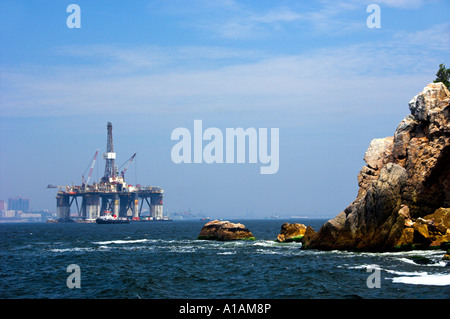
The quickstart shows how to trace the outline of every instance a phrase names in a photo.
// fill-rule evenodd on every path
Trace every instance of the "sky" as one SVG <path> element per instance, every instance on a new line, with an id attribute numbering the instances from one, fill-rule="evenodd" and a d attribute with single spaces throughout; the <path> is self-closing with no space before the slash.
<path id="1" fill-rule="evenodd" d="M 47 189 L 46 185 L 78 185 L 96 150 L 102 155 L 106 150 L 106 123 L 112 122 L 117 164 L 122 165 L 137 151 L 137 156 L 127 170 L 126 181 L 131 184 L 159 186 L 164 189 L 165 212 L 189 211 L 214 218 L 256 218 L 274 215 L 286 216 L 334 217 L 357 197 L 357 175 L 364 164 L 363 157 L 372 139 L 393 135 L 398 124 L 409 113 L 408 102 L 435 78 L 440 63 L 450 65 L 450 2 L 445 0 L 316 1 L 161 0 L 157 1 L 1 0 L 0 6 L 0 199 L 19 196 L 29 198 L 31 209 L 56 211 L 55 189 Z M 279 170 L 274 174 L 260 174 L 260 163 L 175 163 L 170 154 L 176 142 L 170 138 L 176 128 L 185 128 L 194 134 L 194 120 L 202 120 L 203 129 L 216 128 L 225 133 L 227 128 L 279 128 Z M 366 9 L 372 3 L 380 7 L 380 28 L 368 28 L 367 19 L 373 12 Z M 80 6 L 79 28 L 69 28 L 67 19 L 75 12 L 66 10 L 71 3 Z M 91 180 L 97 181 L 103 176 L 105 162 L 100 155 Z"/>

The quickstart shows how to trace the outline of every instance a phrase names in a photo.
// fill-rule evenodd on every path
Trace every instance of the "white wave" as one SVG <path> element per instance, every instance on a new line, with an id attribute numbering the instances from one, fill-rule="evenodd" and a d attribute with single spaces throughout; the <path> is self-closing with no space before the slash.
<path id="1" fill-rule="evenodd" d="M 271 247 L 278 247 L 291 248 L 289 247 L 295 248 L 297 249 L 302 247 L 302 243 L 298 242 L 285 242 L 281 243 L 273 240 L 263 240 L 259 241 L 255 241 L 253 244 L 254 246 Z"/>
<path id="2" fill-rule="evenodd" d="M 222 242 L 218 241 L 219 246 L 226 247 L 238 247 L 246 245 L 248 242 L 241 240 L 236 240 L 232 241 L 228 241 Z"/>
<path id="3" fill-rule="evenodd" d="M 260 254 L 275 255 L 287 255 L 285 254 L 287 253 L 278 251 L 263 249 L 258 249 L 257 248 L 256 253 Z"/>
<path id="4" fill-rule="evenodd" d="M 252 244 L 255 246 L 270 247 L 274 247 L 279 246 L 282 244 L 274 241 L 270 241 L 266 240 L 268 241 L 257 241 Z"/>
<path id="5" fill-rule="evenodd" d="M 381 269 L 379 270 L 383 269 L 378 265 L 374 264 L 361 264 L 363 265 L 350 266 L 346 268 L 349 269 Z"/>
<path id="6" fill-rule="evenodd" d="M 442 260 L 438 262 L 430 265 L 428 266 L 434 266 L 445 267 L 447 266 L 447 262 L 443 260 Z"/>
<path id="7" fill-rule="evenodd" d="M 426 274 L 428 275 L 412 276 L 405 276 L 393 278 L 392 279 L 394 283 L 400 283 L 418 285 L 426 285 L 441 286 L 445 286 L 450 285 L 450 274 L 442 275 L 443 274 L 437 275 L 430 275 Z"/>
<path id="8" fill-rule="evenodd" d="M 363 256 L 367 256 L 394 257 L 399 257 L 416 256 L 429 257 L 438 256 L 442 256 L 442 250 L 412 250 L 408 251 L 386 252 L 363 252 L 359 253 L 359 255 Z"/>
<path id="9" fill-rule="evenodd" d="M 146 246 L 126 246 L 122 245 L 118 246 L 110 245 L 101 245 L 96 248 L 96 250 L 105 251 L 121 250 L 126 251 L 130 251 L 143 250 L 150 251 L 155 250 L 156 247 Z"/>
<path id="10" fill-rule="evenodd" d="M 88 251 L 94 251 L 94 249 L 90 248 L 86 248 L 77 247 L 73 248 L 64 248 L 54 249 L 50 249 L 50 251 L 55 252 L 71 252 Z"/>
<path id="11" fill-rule="evenodd" d="M 137 243 L 150 241 L 147 239 L 138 239 L 136 240 L 115 240 L 109 241 L 93 242 L 93 244 L 103 245 L 116 244 L 122 244 Z"/>
<path id="12" fill-rule="evenodd" d="M 426 276 L 429 274 L 426 272 L 414 272 L 400 271 L 385 269 L 384 271 L 388 273 L 397 275 L 402 276 Z"/>
<path id="13" fill-rule="evenodd" d="M 352 266 L 347 265 L 349 264 L 345 264 L 341 266 L 337 266 L 337 268 L 356 269 L 379 269 L 380 271 L 384 271 L 387 273 L 399 275 L 408 276 L 420 276 L 427 275 L 427 272 L 408 272 L 385 269 L 376 264 L 364 264 Z"/>
<path id="14" fill-rule="evenodd" d="M 409 264 L 417 265 L 416 261 L 415 263 L 414 260 L 407 258 L 398 258 L 398 260 Z"/>
<path id="15" fill-rule="evenodd" d="M 165 251 L 177 253 L 192 253 L 197 251 L 197 247 L 195 247 L 192 245 L 181 245 L 177 246 L 164 246 L 156 247 L 157 249 L 161 251 Z"/>
<path id="16" fill-rule="evenodd" d="M 430 260 L 430 263 L 422 264 L 417 263 L 417 262 L 412 259 L 406 258 L 398 258 L 398 260 L 409 264 L 418 265 L 426 267 L 446 267 L 447 265 L 447 263 L 446 262 L 442 260 L 434 262 L 433 260 Z"/>
<path id="17" fill-rule="evenodd" d="M 304 252 L 299 249 L 295 250 L 289 250 L 271 249 L 257 249 L 255 252 L 258 254 L 269 255 L 273 255 L 292 256 L 296 256 L 304 254 L 302 253 Z"/>
<path id="18" fill-rule="evenodd" d="M 227 252 L 217 253 L 217 255 L 232 255 L 236 254 L 235 250 L 234 252 Z"/>

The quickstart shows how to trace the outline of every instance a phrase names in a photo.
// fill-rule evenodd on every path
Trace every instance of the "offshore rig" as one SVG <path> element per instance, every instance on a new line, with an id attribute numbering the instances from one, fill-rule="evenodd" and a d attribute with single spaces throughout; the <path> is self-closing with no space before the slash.
<path id="1" fill-rule="evenodd" d="M 103 156 L 106 161 L 105 168 L 105 172 L 99 183 L 95 183 L 89 184 L 98 154 L 97 150 L 89 166 L 90 170 L 86 180 L 82 174 L 82 186 L 56 186 L 49 184 L 47 188 L 59 188 L 56 198 L 57 204 L 57 222 L 94 222 L 99 218 L 103 216 L 110 215 L 114 218 L 126 219 L 132 221 L 157 221 L 169 220 L 171 219 L 163 215 L 163 197 L 164 191 L 160 187 L 150 186 L 130 185 L 125 182 L 125 172 L 135 157 L 136 153 L 129 158 L 124 169 L 119 174 L 119 169 L 115 164 L 116 156 L 113 145 L 112 125 L 109 121 L 107 124 L 107 148 Z M 148 206 L 149 216 L 141 216 L 142 209 L 146 202 Z M 71 214 L 71 207 L 73 207 L 75 202 L 76 210 L 76 214 Z"/>

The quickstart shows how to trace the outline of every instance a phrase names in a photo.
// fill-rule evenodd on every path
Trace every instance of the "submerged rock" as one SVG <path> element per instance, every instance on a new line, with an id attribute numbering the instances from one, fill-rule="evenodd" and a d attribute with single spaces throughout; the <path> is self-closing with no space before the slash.
<path id="1" fill-rule="evenodd" d="M 450 240 L 450 225 L 450 139 L 450 93 L 443 83 L 432 83 L 410 101 L 409 106 L 411 113 L 400 122 L 393 137 L 374 139 L 370 144 L 364 158 L 366 164 L 361 170 L 358 176 L 359 191 L 356 199 L 333 219 L 328 221 L 312 238 L 305 248 L 375 251 L 384 251 L 417 246 L 421 248 L 437 247 L 443 242 Z"/>
<path id="2" fill-rule="evenodd" d="M 406 258 L 409 259 L 413 261 L 415 263 L 421 265 L 429 265 L 434 263 L 433 261 L 428 258 L 418 255 L 414 256 L 410 256 Z"/>
<path id="3" fill-rule="evenodd" d="M 237 223 L 233 223 L 226 221 L 213 220 L 205 224 L 201 230 L 198 239 L 207 240 L 218 240 L 222 241 L 237 240 L 254 240 L 255 238 L 253 234 L 243 224 Z"/>
<path id="4" fill-rule="evenodd" d="M 447 251 L 445 255 L 444 255 L 442 259 L 445 260 L 449 260 L 450 262 L 450 249 L 448 250 Z"/>

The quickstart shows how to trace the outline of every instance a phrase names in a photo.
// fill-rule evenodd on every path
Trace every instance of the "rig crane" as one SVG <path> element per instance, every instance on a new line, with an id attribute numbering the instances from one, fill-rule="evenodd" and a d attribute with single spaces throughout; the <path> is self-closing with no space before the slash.
<path id="1" fill-rule="evenodd" d="M 120 173 L 122 178 L 124 178 L 124 175 L 128 168 L 131 163 L 135 157 L 137 153 L 135 153 L 127 160 L 125 168 L 123 169 L 121 173 Z"/>
<path id="2" fill-rule="evenodd" d="M 93 171 L 93 169 L 95 165 L 98 153 L 99 150 L 97 149 L 92 160 L 90 164 L 90 169 L 89 174 L 87 180 L 85 180 L 84 175 L 89 167 L 89 165 L 82 176 L 82 184 L 84 185 L 88 185 L 90 179 Z"/>

